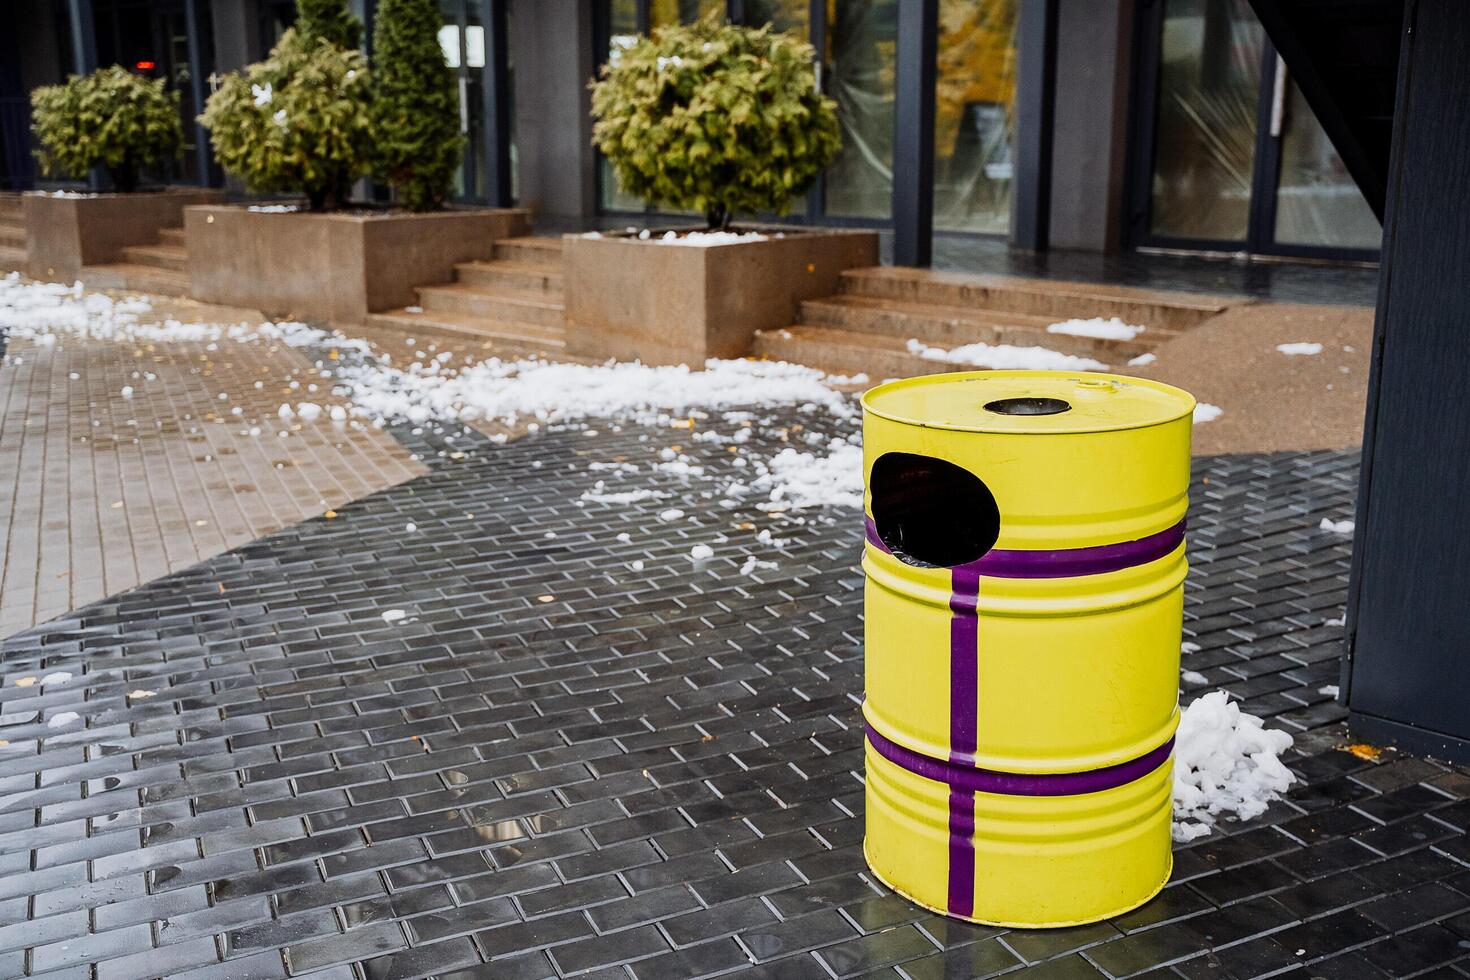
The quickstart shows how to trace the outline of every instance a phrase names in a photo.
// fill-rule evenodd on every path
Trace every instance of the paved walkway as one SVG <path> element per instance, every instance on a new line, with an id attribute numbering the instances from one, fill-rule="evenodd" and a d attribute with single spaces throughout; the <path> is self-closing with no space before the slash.
<path id="1" fill-rule="evenodd" d="M 314 422 L 277 417 L 282 402 L 337 405 L 330 382 L 304 353 L 280 345 L 191 343 L 146 344 L 67 338 L 50 345 L 0 340 L 0 494 L 0 636 L 4 636 L 223 552 L 424 472 L 391 436 L 368 427 L 332 422 L 326 412 Z M 187 317 L 224 312 L 176 302 L 159 310 Z"/>
<path id="2" fill-rule="evenodd" d="M 128 977 L 610 977 L 933 978 L 1017 973 L 1034 979 L 1121 976 L 1247 977 L 1285 971 L 1318 977 L 1453 976 L 1470 955 L 1470 775 L 1422 760 L 1342 752 L 1341 710 L 1321 688 L 1336 681 L 1349 543 L 1317 523 L 1349 516 L 1357 464 L 1351 452 L 1220 457 L 1197 462 L 1190 536 L 1186 666 L 1299 738 L 1287 761 L 1305 782 L 1261 818 L 1178 849 L 1173 883 L 1148 906 L 1106 924 L 1048 932 L 1009 931 L 947 922 L 885 891 L 862 862 L 860 520 L 831 510 L 757 541 L 770 515 L 709 505 L 715 478 L 658 476 L 667 499 L 612 507 L 579 499 L 600 474 L 588 465 L 640 458 L 673 443 L 712 468 L 722 449 L 690 440 L 688 431 L 602 425 L 596 433 L 544 431 L 500 447 L 482 436 L 459 436 L 451 457 L 425 433 L 393 433 L 432 464 L 427 473 L 145 585 L 0 642 L 0 975 Z M 778 568 L 740 575 L 750 553 Z M 709 544 L 715 557 L 692 561 L 692 545 Z"/>

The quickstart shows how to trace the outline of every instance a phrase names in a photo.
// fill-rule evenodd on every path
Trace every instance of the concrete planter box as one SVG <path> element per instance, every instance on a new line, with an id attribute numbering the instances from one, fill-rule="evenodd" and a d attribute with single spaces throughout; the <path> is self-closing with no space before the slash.
<path id="1" fill-rule="evenodd" d="M 763 240 L 702 246 L 663 244 L 630 236 L 565 236 L 563 265 L 565 278 L 567 349 L 571 354 L 598 359 L 641 360 L 646 363 L 702 365 L 707 358 L 732 358 L 749 354 L 755 331 L 794 324 L 800 301 L 835 293 L 842 270 L 878 265 L 878 234 L 873 231 L 781 228 L 761 230 L 769 236 Z"/>
<path id="2" fill-rule="evenodd" d="M 44 192 L 29 192 L 22 195 L 22 215 L 26 237 L 26 273 L 36 279 L 71 282 L 79 278 L 83 266 L 118 262 L 123 247 L 157 243 L 161 229 L 181 226 L 185 206 L 222 201 L 223 191 L 205 188 L 172 188 L 160 191 L 139 193 L 55 196 Z"/>
<path id="3" fill-rule="evenodd" d="M 521 209 L 466 209 L 423 214 L 264 212 L 237 206 L 201 206 L 185 210 L 185 231 L 193 296 L 200 301 L 260 309 L 270 314 L 347 324 L 360 323 L 368 313 L 417 303 L 413 287 L 452 280 L 456 263 L 491 257 L 495 241 L 529 233 L 529 212 Z"/>

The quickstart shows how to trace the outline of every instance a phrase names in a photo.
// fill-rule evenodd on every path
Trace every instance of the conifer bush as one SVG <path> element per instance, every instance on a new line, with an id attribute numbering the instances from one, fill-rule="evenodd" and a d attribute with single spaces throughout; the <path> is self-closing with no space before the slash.
<path id="1" fill-rule="evenodd" d="M 364 57 L 359 51 L 342 49 L 327 37 L 303 33 L 299 27 L 286 31 L 265 61 L 249 66 L 243 74 L 232 74 L 209 99 L 200 120 L 209 131 L 216 158 L 226 170 L 242 178 L 252 191 L 305 194 L 312 210 L 323 210 L 344 204 L 353 182 L 367 171 L 375 151 L 370 114 L 371 82 Z"/>
<path id="2" fill-rule="evenodd" d="M 377 147 L 375 172 L 394 186 L 399 203 L 414 212 L 442 208 L 461 160 L 464 140 L 459 130 L 457 86 L 454 73 L 447 65 L 436 35 L 442 20 L 436 0 L 381 0 L 377 10 L 373 39 L 374 65 L 373 116 Z"/>
<path id="3" fill-rule="evenodd" d="M 726 228 L 734 212 L 784 214 L 836 155 L 841 142 L 834 102 L 816 90 L 811 46 L 768 26 L 758 29 L 726 24 L 712 15 L 691 25 L 665 27 L 621 50 L 593 85 L 594 140 L 625 190 L 658 205 L 704 213 L 711 228 Z"/>
<path id="4" fill-rule="evenodd" d="M 295 26 L 298 33 L 309 37 L 325 39 L 337 47 L 346 50 L 354 50 L 360 47 L 363 26 L 351 13 L 345 0 L 297 0 L 297 18 Z"/>
<path id="5" fill-rule="evenodd" d="M 34 134 L 41 148 L 35 154 L 47 175 L 83 178 L 95 166 L 106 168 L 117 192 L 135 192 L 142 168 L 179 153 L 183 143 L 178 92 L 167 89 L 164 79 L 150 80 L 116 65 L 82 76 L 71 76 L 65 84 L 39 87 L 31 93 Z"/>

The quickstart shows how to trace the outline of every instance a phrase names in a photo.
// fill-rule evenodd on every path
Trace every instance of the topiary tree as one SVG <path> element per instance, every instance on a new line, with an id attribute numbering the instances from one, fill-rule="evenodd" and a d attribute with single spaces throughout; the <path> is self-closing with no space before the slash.
<path id="1" fill-rule="evenodd" d="M 621 50 L 593 85 L 594 144 L 605 154 L 623 188 L 656 204 L 704 213 L 711 228 L 726 228 L 734 212 L 786 212 L 793 198 L 805 191 L 838 152 L 840 136 L 834 103 L 816 90 L 811 46 L 767 26 L 757 29 L 725 24 L 713 15 L 690 25 L 665 27 Z"/>
<path id="2" fill-rule="evenodd" d="M 183 143 L 179 94 L 166 88 L 164 79 L 149 80 L 116 65 L 82 76 L 71 76 L 65 84 L 39 87 L 32 92 L 33 132 L 41 147 L 35 154 L 47 174 L 83 178 L 95 165 L 107 169 L 115 189 L 123 193 L 135 191 L 142 168 L 179 153 Z"/>
<path id="3" fill-rule="evenodd" d="M 436 35 L 442 20 L 437 0 L 381 0 L 377 10 L 373 38 L 374 78 L 373 118 L 377 144 L 376 172 L 392 184 L 402 205 L 416 212 L 440 208 L 447 197 L 462 156 L 464 140 L 459 130 L 456 76 L 447 65 Z"/>
<path id="4" fill-rule="evenodd" d="M 225 169 L 242 178 L 251 190 L 262 192 L 291 192 L 305 194 L 312 210 L 324 210 L 345 203 L 353 181 L 366 172 L 374 151 L 370 111 L 370 77 L 361 52 L 341 49 L 323 38 L 310 38 L 292 29 L 283 35 L 267 59 L 248 68 L 244 74 L 231 75 L 209 99 L 199 121 L 209 129 L 216 158 Z"/>
<path id="5" fill-rule="evenodd" d="M 297 19 L 295 25 L 298 34 L 311 38 L 325 39 L 339 48 L 350 50 L 358 49 L 361 43 L 362 25 L 350 12 L 345 0 L 297 0 Z"/>

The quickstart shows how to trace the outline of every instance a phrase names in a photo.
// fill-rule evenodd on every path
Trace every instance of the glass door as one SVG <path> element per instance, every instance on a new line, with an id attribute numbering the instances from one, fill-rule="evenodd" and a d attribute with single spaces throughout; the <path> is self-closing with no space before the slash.
<path id="1" fill-rule="evenodd" d="M 438 32 L 439 42 L 447 64 L 455 73 L 458 94 L 457 103 L 460 134 L 465 140 L 463 159 L 452 190 L 453 199 L 461 201 L 476 201 L 480 194 L 477 178 L 475 133 L 479 115 L 472 91 L 473 71 L 484 72 L 484 27 L 471 23 L 467 0 L 438 0 L 443 23 Z"/>
<path id="2" fill-rule="evenodd" d="M 1375 217 L 1278 57 L 1246 0 L 1154 0 L 1144 10 L 1145 43 L 1142 50 L 1132 222 L 1134 245 L 1314 257 L 1374 259 L 1381 234 Z"/>

